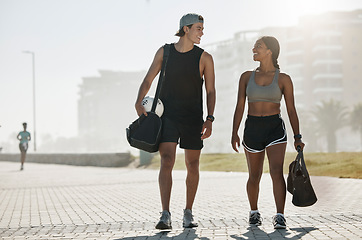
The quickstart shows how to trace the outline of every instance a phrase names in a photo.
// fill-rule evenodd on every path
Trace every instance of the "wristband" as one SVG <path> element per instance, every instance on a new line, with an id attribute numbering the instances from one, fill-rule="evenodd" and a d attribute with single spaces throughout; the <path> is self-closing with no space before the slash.
<path id="1" fill-rule="evenodd" d="M 215 120 L 214 116 L 212 115 L 208 115 L 206 119 L 207 120 L 208 120 L 212 122 Z"/>
<path id="2" fill-rule="evenodd" d="M 297 134 L 293 136 L 295 137 L 293 138 L 301 139 L 302 137 L 302 135 L 301 134 Z"/>

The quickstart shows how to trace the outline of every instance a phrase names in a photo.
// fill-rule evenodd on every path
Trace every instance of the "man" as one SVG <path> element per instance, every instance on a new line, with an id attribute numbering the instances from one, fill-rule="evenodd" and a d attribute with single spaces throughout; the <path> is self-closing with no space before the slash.
<path id="1" fill-rule="evenodd" d="M 183 227 L 188 228 L 197 227 L 197 223 L 193 221 L 192 208 L 199 181 L 199 161 L 201 150 L 203 147 L 203 140 L 211 136 L 214 109 L 216 100 L 214 66 L 213 60 L 211 55 L 195 45 L 200 43 L 201 38 L 203 35 L 203 17 L 197 14 L 185 14 L 180 20 L 179 30 L 175 35 L 180 37 L 177 43 L 171 44 L 168 62 L 165 72 L 165 79 L 163 83 L 160 98 L 164 105 L 164 112 L 162 116 L 163 126 L 161 141 L 159 148 L 159 152 L 161 157 L 161 165 L 159 175 L 159 184 L 162 207 L 163 209 L 160 220 L 156 226 L 156 229 L 171 229 L 170 199 L 172 184 L 172 171 L 175 161 L 177 144 L 180 143 L 180 148 L 184 149 L 185 153 L 185 162 L 187 170 L 186 185 L 186 206 L 184 210 Z M 163 46 L 157 52 L 151 65 L 139 89 L 138 95 L 135 106 L 138 115 L 147 114 L 142 104 L 142 100 L 147 93 L 156 75 L 160 72 L 163 58 Z M 203 77 L 205 81 L 205 85 L 207 102 L 207 116 L 205 122 L 203 119 L 203 110 L 202 93 Z"/>
<path id="2" fill-rule="evenodd" d="M 25 158 L 26 158 L 26 154 L 28 147 L 28 141 L 32 140 L 31 139 L 30 133 L 26 131 L 27 127 L 27 123 L 25 121 L 23 124 L 23 128 L 24 130 L 18 133 L 20 134 L 17 135 L 17 139 L 20 140 L 19 147 L 21 154 L 21 169 L 19 170 L 23 170 L 24 166 Z"/>

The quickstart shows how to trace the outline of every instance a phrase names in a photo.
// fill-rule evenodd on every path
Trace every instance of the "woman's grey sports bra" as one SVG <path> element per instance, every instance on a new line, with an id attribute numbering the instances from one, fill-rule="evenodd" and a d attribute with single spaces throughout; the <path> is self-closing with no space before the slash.
<path id="1" fill-rule="evenodd" d="M 272 83 L 266 86 L 261 86 L 255 83 L 255 76 L 256 70 L 253 71 L 250 77 L 248 84 L 247 83 L 246 93 L 248 100 L 248 102 L 267 102 L 280 103 L 282 97 L 282 93 L 279 87 L 278 83 L 279 69 L 276 69 Z"/>

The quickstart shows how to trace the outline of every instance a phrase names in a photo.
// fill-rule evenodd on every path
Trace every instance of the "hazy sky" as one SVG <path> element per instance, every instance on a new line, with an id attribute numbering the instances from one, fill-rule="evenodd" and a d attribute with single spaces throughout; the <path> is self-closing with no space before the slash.
<path id="1" fill-rule="evenodd" d="M 201 41 L 201 45 L 231 38 L 235 32 L 258 29 L 269 26 L 282 26 L 295 25 L 301 15 L 322 13 L 328 11 L 348 11 L 362 8 L 362 0 L 331 1 L 327 0 L 261 0 L 257 1 L 235 0 L 218 1 L 214 0 L 185 1 L 158 0 L 0 0 L 0 145 L 16 135 L 22 128 L 21 122 L 28 122 L 30 132 L 33 132 L 32 73 L 31 55 L 22 53 L 23 49 L 35 52 L 37 124 L 37 140 L 39 144 L 43 135 L 50 134 L 54 137 L 71 137 L 77 135 L 77 111 L 78 89 L 82 77 L 97 76 L 100 69 L 117 71 L 146 70 L 149 66 L 157 49 L 166 42 L 175 42 L 178 38 L 172 35 L 178 30 L 179 19 L 184 13 L 197 12 L 205 18 L 205 31 Z"/>

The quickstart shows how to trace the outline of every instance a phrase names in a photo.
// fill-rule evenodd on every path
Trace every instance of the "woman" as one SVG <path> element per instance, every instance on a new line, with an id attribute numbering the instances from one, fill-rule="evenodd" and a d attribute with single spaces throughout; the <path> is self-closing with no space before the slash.
<path id="1" fill-rule="evenodd" d="M 248 164 L 249 174 L 247 185 L 247 192 L 251 210 L 249 216 L 249 224 L 261 225 L 262 219 L 258 209 L 259 183 L 262 175 L 264 158 L 266 151 L 269 162 L 270 173 L 273 184 L 273 190 L 276 207 L 276 214 L 273 218 L 273 224 L 275 229 L 282 228 L 286 228 L 286 221 L 284 217 L 284 211 L 286 192 L 286 186 L 283 174 L 283 167 L 287 141 L 285 126 L 280 114 L 280 102 L 283 94 L 288 114 L 294 135 L 294 145 L 296 149 L 299 145 L 303 151 L 304 145 L 301 139 L 302 137 L 299 130 L 299 122 L 294 102 L 293 85 L 290 76 L 284 73 L 280 73 L 278 62 L 278 58 L 280 49 L 279 44 L 276 38 L 269 36 L 264 36 L 257 40 L 253 49 L 253 59 L 260 62 L 259 67 L 253 71 L 247 71 L 242 74 L 239 81 L 238 99 L 234 115 L 232 135 L 231 143 L 233 148 L 237 153 L 240 146 L 240 139 L 238 135 L 238 131 L 244 112 L 246 98 L 248 98 L 248 115 L 245 124 L 244 134 L 242 143 Z"/>
<path id="2" fill-rule="evenodd" d="M 27 129 L 27 124 L 25 121 L 23 124 L 23 128 L 24 130 L 18 133 L 17 138 L 20 142 L 19 144 L 19 148 L 21 153 L 21 166 L 20 170 L 23 170 L 24 168 L 24 164 L 26 156 L 26 154 L 28 147 L 28 141 L 32 140 L 31 139 L 31 136 L 29 132 L 25 130 Z"/>

